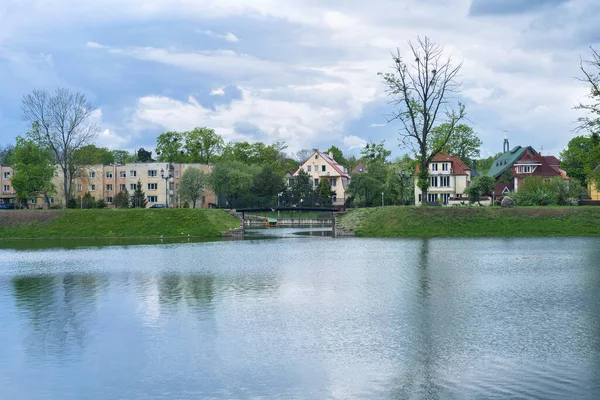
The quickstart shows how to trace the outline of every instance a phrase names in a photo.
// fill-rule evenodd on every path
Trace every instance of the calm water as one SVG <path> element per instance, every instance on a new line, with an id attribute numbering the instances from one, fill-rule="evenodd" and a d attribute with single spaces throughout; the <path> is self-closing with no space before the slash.
<path id="1" fill-rule="evenodd" d="M 591 399 L 600 397 L 600 239 L 423 239 L 406 240 L 334 239 L 322 236 L 297 236 L 286 230 L 270 230 L 279 239 L 268 240 L 20 250 L 0 249 L 0 399 L 488 399 L 492 398 Z"/>

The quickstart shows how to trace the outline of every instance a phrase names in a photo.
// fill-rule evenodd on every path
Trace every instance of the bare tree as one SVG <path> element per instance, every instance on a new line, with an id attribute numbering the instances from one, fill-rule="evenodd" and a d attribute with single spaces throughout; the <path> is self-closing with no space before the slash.
<path id="1" fill-rule="evenodd" d="M 600 133 L 600 54 L 597 50 L 590 46 L 592 54 L 591 60 L 584 61 L 580 58 L 580 68 L 583 73 L 583 77 L 575 78 L 590 85 L 590 92 L 588 96 L 592 101 L 588 103 L 581 103 L 574 108 L 576 109 L 583 110 L 588 114 L 578 119 L 580 123 L 579 128 L 589 131 L 597 137 Z"/>
<path id="2" fill-rule="evenodd" d="M 308 149 L 302 149 L 292 155 L 293 159 L 301 164 L 302 164 L 312 155 L 313 151 Z"/>
<path id="3" fill-rule="evenodd" d="M 408 62 L 402 58 L 399 48 L 392 55 L 394 63 L 392 72 L 379 74 L 383 78 L 393 111 L 388 117 L 388 122 L 397 120 L 403 123 L 399 133 L 403 144 L 416 154 L 420 168 L 418 179 L 418 185 L 422 192 L 422 200 L 427 202 L 427 192 L 430 184 L 429 179 L 428 166 L 430 162 L 446 145 L 456 132 L 457 123 L 465 117 L 464 106 L 459 102 L 452 108 L 450 101 L 461 85 L 456 80 L 461 64 L 454 66 L 450 57 L 444 58 L 442 46 L 436 44 L 426 37 L 424 39 L 418 38 L 415 44 L 409 41 L 410 52 L 408 57 L 415 62 Z M 430 134 L 435 126 L 443 123 L 447 124 L 442 137 L 437 138 L 435 145 L 431 144 Z"/>
<path id="4" fill-rule="evenodd" d="M 77 170 L 75 152 L 82 147 L 91 143 L 98 133 L 98 127 L 89 120 L 94 108 L 91 103 L 86 99 L 85 95 L 78 92 L 73 93 L 67 89 L 60 88 L 52 95 L 44 90 L 35 90 L 30 94 L 23 97 L 22 104 L 23 119 L 33 123 L 38 122 L 39 128 L 32 138 L 46 145 L 50 149 L 57 164 L 62 170 L 64 181 L 63 187 L 66 203 L 72 196 L 71 189 L 73 177 L 73 171 Z"/>

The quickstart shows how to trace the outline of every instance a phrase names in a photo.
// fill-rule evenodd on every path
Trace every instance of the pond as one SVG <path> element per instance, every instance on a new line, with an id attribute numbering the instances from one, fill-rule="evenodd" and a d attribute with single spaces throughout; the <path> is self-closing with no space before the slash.
<path id="1" fill-rule="evenodd" d="M 91 245 L 32 249 L 0 249 L 0 399 L 137 399 L 395 399 L 496 398 L 591 399 L 600 397 L 600 240 L 592 238 L 447 239 L 384 239 L 332 238 L 323 233 L 301 236 L 293 230 L 275 229 L 264 232 L 275 240 L 162 243 L 104 247 Z"/>

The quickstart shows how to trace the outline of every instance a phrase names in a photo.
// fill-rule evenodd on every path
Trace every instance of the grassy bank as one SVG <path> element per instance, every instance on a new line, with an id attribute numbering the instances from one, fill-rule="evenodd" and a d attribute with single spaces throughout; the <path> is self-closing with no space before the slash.
<path id="1" fill-rule="evenodd" d="M 13 223 L 0 225 L 0 237 L 5 239 L 26 238 L 51 239 L 56 238 L 153 238 L 162 236 L 166 237 L 185 236 L 203 237 L 220 236 L 223 231 L 239 227 L 239 221 L 223 210 L 177 209 L 125 209 L 121 210 L 107 209 L 56 211 L 52 218 L 48 218 L 48 214 L 53 211 L 46 211 L 42 219 L 32 222 L 40 211 L 3 211 L 3 217 Z M 29 213 L 29 215 L 19 215 L 19 213 Z"/>
<path id="2" fill-rule="evenodd" d="M 340 226 L 355 231 L 357 236 L 372 237 L 468 237 L 493 236 L 600 236 L 600 207 L 522 207 L 518 208 L 472 207 L 465 208 L 453 207 L 380 207 L 374 208 L 352 210 L 340 219 Z"/>

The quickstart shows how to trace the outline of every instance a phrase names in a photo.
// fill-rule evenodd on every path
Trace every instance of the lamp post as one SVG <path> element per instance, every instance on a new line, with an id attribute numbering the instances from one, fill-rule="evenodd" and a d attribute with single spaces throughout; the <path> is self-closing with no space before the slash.
<path id="1" fill-rule="evenodd" d="M 381 194 L 382 198 L 381 196 L 382 202 L 382 207 L 384 207 L 384 192 L 382 192 Z"/>
<path id="2" fill-rule="evenodd" d="M 169 175 L 165 176 L 164 171 L 165 170 L 161 168 L 161 178 L 165 180 L 165 193 L 166 199 L 165 197 L 166 202 L 166 206 L 168 209 L 168 182 L 170 178 L 170 176 Z"/>
<path id="3" fill-rule="evenodd" d="M 80 209 L 83 209 L 82 197 L 84 196 L 80 195 Z"/>

